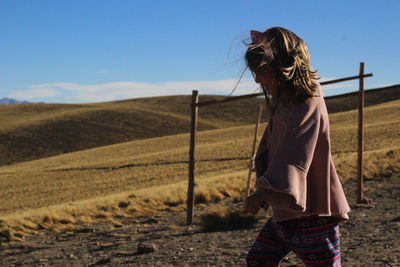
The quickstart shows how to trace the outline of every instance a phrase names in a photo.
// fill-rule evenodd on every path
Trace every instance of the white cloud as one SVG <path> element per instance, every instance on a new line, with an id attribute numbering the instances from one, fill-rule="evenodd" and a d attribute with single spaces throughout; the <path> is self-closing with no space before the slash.
<path id="1" fill-rule="evenodd" d="M 35 91 L 50 90 L 58 93 L 61 97 L 65 94 L 74 102 L 92 102 L 109 101 L 122 99 L 171 95 L 188 95 L 192 93 L 192 90 L 198 90 L 200 94 L 217 94 L 228 95 L 237 83 L 237 79 L 226 79 L 228 80 L 204 81 L 186 81 L 166 82 L 155 84 L 150 83 L 128 82 L 116 82 L 112 83 L 87 85 L 74 83 L 60 83 L 38 84 L 30 86 L 30 91 Z M 253 93 L 259 86 L 251 79 L 242 79 L 235 91 L 234 95 Z M 34 98 L 48 97 L 44 95 L 38 95 Z M 21 96 L 28 91 L 18 92 Z"/>
<path id="2" fill-rule="evenodd" d="M 46 98 L 57 96 L 57 102 L 83 103 L 92 102 L 110 101 L 123 99 L 158 96 L 173 95 L 190 95 L 193 90 L 198 90 L 200 95 L 210 94 L 229 95 L 237 83 L 237 79 L 224 79 L 226 80 L 203 81 L 180 81 L 156 83 L 145 83 L 126 81 L 101 84 L 89 84 L 67 83 L 63 82 L 57 83 L 31 85 L 27 91 L 18 91 L 9 96 L 17 99 L 46 101 Z M 259 86 L 254 82 L 252 78 L 243 78 L 234 93 L 236 95 L 248 94 L 257 92 Z M 331 92 L 335 89 L 349 87 L 357 87 L 356 83 L 347 82 L 328 85 L 322 87 L 324 92 Z M 320 81 L 332 80 L 334 78 L 321 78 Z"/>
<path id="3" fill-rule="evenodd" d="M 56 96 L 60 94 L 58 91 L 50 87 L 47 87 L 43 86 L 45 87 L 40 87 L 34 88 L 36 87 L 29 87 L 34 89 L 30 89 L 23 91 L 17 91 L 12 93 L 7 97 L 12 98 L 24 100 L 32 100 L 40 98 L 47 98 Z"/>

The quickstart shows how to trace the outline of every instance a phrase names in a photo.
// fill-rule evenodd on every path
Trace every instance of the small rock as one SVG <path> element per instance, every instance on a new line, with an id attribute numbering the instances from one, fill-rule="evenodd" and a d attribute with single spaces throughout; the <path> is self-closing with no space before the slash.
<path id="1" fill-rule="evenodd" d="M 157 224 L 159 221 L 158 220 L 153 218 L 150 218 L 146 220 L 142 223 L 149 224 Z"/>
<path id="2" fill-rule="evenodd" d="M 75 230 L 75 233 L 88 233 L 95 232 L 95 230 L 90 228 L 83 228 Z"/>
<path id="3" fill-rule="evenodd" d="M 102 265 L 106 264 L 111 263 L 111 258 L 104 258 L 102 259 L 101 259 L 94 264 L 93 264 L 90 266 Z"/>
<path id="4" fill-rule="evenodd" d="M 395 218 L 389 221 L 393 222 L 400 222 L 400 216 L 399 216 Z"/>
<path id="5" fill-rule="evenodd" d="M 143 242 L 138 244 L 137 253 L 142 254 L 147 253 L 151 253 L 157 251 L 157 246 L 153 243 L 147 243 Z"/>

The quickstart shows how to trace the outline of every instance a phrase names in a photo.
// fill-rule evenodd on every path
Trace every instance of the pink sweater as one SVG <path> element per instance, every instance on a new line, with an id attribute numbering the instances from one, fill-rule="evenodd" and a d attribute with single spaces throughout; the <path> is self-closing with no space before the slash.
<path id="1" fill-rule="evenodd" d="M 299 104 L 290 109 L 279 108 L 273 115 L 260 142 L 255 161 L 255 165 L 257 177 L 256 184 L 257 190 L 264 191 L 267 203 L 271 205 L 273 210 L 273 220 L 280 221 L 306 216 L 317 215 L 334 216 L 345 219 L 349 219 L 347 214 L 350 210 L 334 165 L 331 155 L 329 125 L 328 114 L 323 96 L 311 97 L 305 104 Z"/>

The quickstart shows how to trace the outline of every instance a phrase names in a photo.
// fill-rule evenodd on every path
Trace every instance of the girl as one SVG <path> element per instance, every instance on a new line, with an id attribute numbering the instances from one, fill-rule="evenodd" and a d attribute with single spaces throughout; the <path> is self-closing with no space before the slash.
<path id="1" fill-rule="evenodd" d="M 247 198 L 244 213 L 256 214 L 261 207 L 272 207 L 273 215 L 262 229 L 252 246 L 246 258 L 248 266 L 278 266 L 283 258 L 292 250 L 306 265 L 331 266 L 341 266 L 340 255 L 339 222 L 349 219 L 347 214 L 350 210 L 331 157 L 328 114 L 317 78 L 317 73 L 311 69 L 309 54 L 305 42 L 289 30 L 278 27 L 272 27 L 263 32 L 251 31 L 252 42 L 248 47 L 245 57 L 247 65 L 262 88 L 270 107 L 271 119 L 260 142 L 255 160 L 256 180 L 256 191 Z"/>

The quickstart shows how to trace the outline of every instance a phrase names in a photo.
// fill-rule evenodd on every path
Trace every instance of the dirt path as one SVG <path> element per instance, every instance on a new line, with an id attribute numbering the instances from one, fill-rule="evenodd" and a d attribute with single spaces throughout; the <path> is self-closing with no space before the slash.
<path id="1" fill-rule="evenodd" d="M 23 241 L 9 244 L 0 248 L 0 266 L 209 266 L 244 266 L 247 252 L 258 232 L 267 219 L 262 217 L 253 229 L 205 233 L 196 225 L 190 227 L 183 225 L 185 218 L 185 212 L 170 212 L 157 215 L 147 218 L 125 219 L 123 227 L 111 230 L 109 225 L 105 223 L 93 225 L 89 228 L 84 228 L 68 234 L 56 235 L 43 231 L 37 236 L 32 236 Z M 366 191 L 365 195 L 373 200 L 371 205 L 356 205 L 355 198 L 356 185 L 354 180 L 345 183 L 344 187 L 352 208 L 351 219 L 347 222 L 341 225 L 342 245 L 342 262 L 344 266 L 400 266 L 400 174 L 394 176 L 377 178 L 365 182 Z M 141 255 L 137 253 L 137 248 L 140 241 L 157 245 L 157 251 Z M 293 254 L 289 254 L 281 266 L 293 266 L 302 265 Z M 223 204 L 237 209 L 239 204 L 227 199 Z"/>

